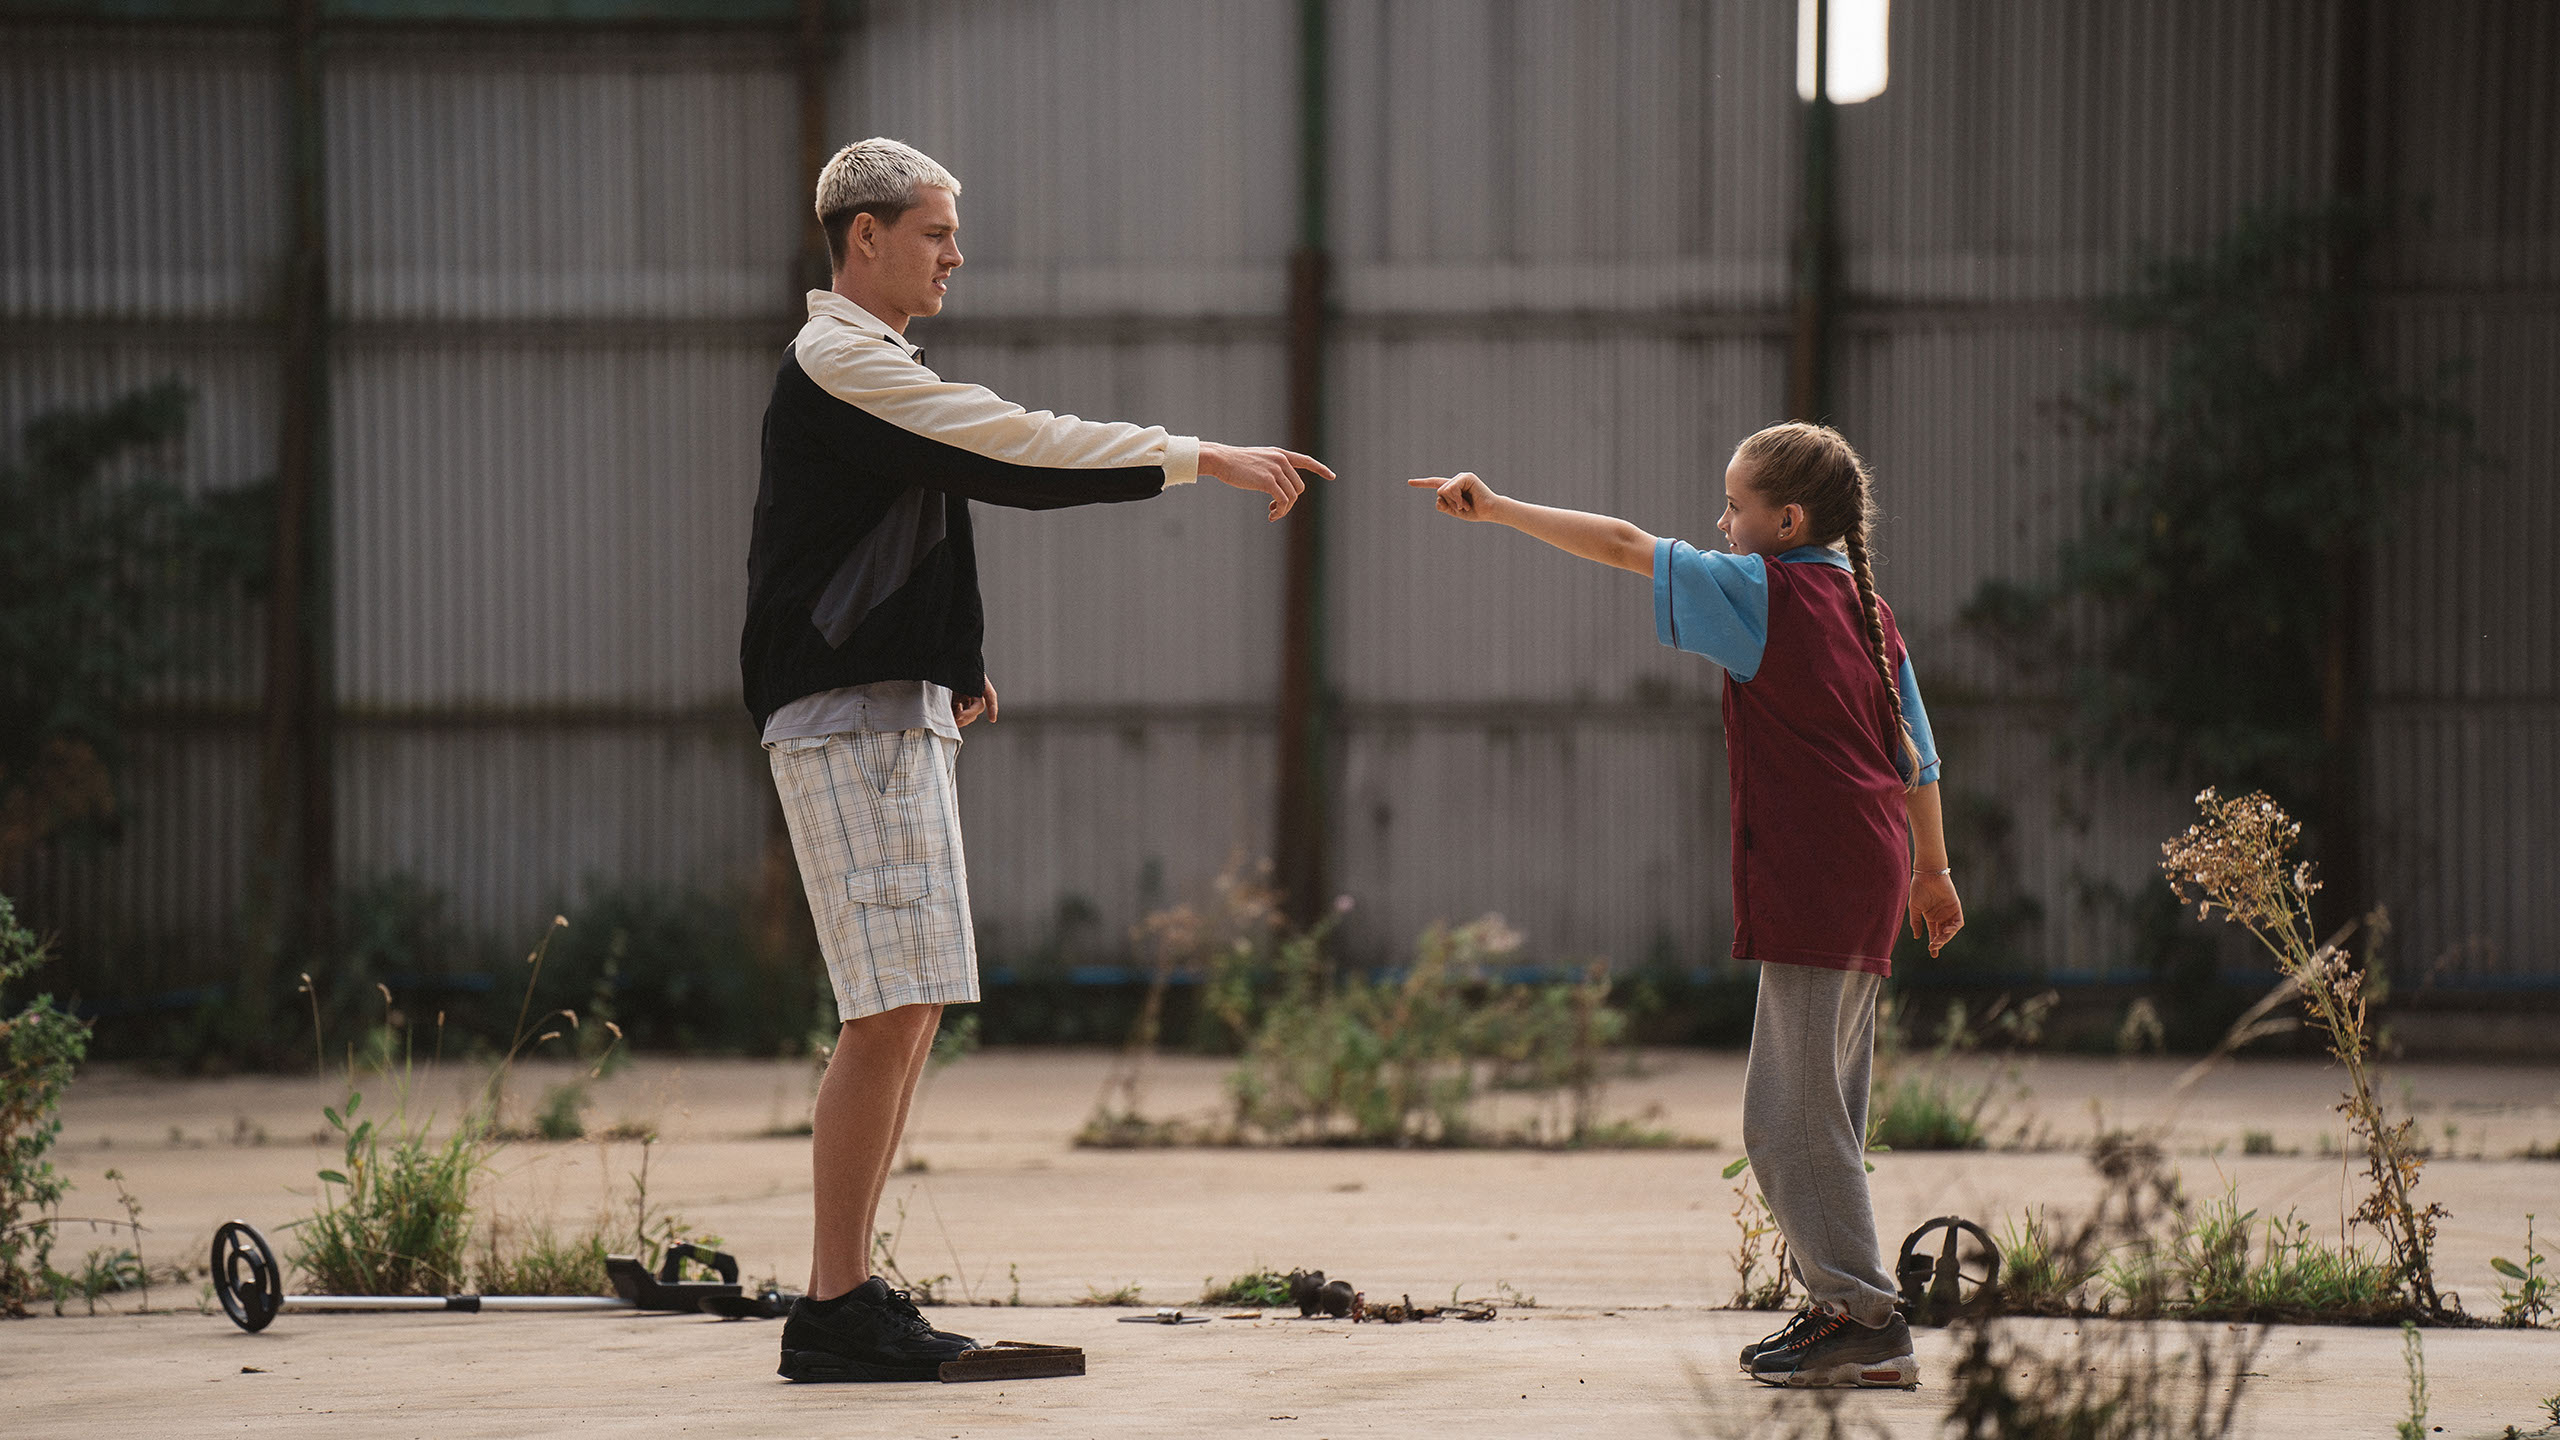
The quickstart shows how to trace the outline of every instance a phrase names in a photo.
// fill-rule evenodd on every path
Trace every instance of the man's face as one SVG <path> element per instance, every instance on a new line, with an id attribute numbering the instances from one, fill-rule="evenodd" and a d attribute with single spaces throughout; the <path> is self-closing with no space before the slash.
<path id="1" fill-rule="evenodd" d="M 919 200 L 890 227 L 872 229 L 869 279 L 874 293 L 883 304 L 909 317 L 936 315 L 942 307 L 950 274 L 964 262 L 957 243 L 956 198 L 947 190 L 929 186 L 919 188 Z"/>

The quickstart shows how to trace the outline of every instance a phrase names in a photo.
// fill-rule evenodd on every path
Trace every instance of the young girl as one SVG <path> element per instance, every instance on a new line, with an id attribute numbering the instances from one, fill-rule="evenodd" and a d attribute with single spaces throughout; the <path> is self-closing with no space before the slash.
<path id="1" fill-rule="evenodd" d="M 1731 838 L 1736 957 L 1762 962 L 1745 1093 L 1744 1146 L 1812 1303 L 1785 1327 L 1742 1353 L 1744 1371 L 1772 1385 L 1911 1386 L 1919 1376 L 1878 1242 L 1863 1162 L 1876 1000 L 1904 916 L 1934 955 L 1963 925 L 1943 839 L 1934 748 L 1908 657 L 1869 570 L 1870 474 L 1854 450 L 1831 428 L 1790 422 L 1744 440 L 1724 473 L 1726 552 L 1703 552 L 1610 517 L 1529 504 L 1497 495 L 1475 474 L 1407 482 L 1433 491 L 1441 514 L 1505 524 L 1582 558 L 1652 576 L 1658 639 L 1724 667 L 1723 714 L 1732 796 Z"/>

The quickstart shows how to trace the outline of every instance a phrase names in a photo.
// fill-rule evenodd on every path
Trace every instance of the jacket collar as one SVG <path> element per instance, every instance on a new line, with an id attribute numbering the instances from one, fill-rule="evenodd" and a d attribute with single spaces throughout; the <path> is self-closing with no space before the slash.
<path id="1" fill-rule="evenodd" d="M 888 340 L 910 355 L 916 354 L 919 348 L 902 335 L 850 300 L 832 290 L 812 290 L 806 293 L 809 317 L 815 319 L 822 316 L 840 321 L 868 333 Z"/>

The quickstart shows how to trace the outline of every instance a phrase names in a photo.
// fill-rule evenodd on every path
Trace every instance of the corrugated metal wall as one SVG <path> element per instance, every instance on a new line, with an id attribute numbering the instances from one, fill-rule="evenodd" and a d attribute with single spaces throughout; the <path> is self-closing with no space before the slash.
<path id="1" fill-rule="evenodd" d="M 1502 909 L 1547 957 L 1714 959 L 1726 948 L 1724 783 L 1712 668 L 1654 645 L 1646 587 L 1506 534 L 1432 520 L 1398 480 L 1474 467 L 1505 488 L 1706 539 L 1730 445 L 1781 412 L 1799 165 L 1794 1 L 1334 0 L 1328 122 L 1336 338 L 1329 356 L 1331 677 L 1337 696 L 1334 883 L 1357 898 L 1346 941 L 1382 958 L 1431 920 Z M 804 211 L 784 36 L 358 31 L 332 38 L 326 106 L 333 347 L 331 435 L 342 870 L 410 870 L 454 894 L 465 924 L 510 939 L 589 876 L 723 887 L 750 873 L 770 802 L 735 696 L 734 634 L 761 400 L 798 303 L 789 281 Z M 2143 360 L 2082 312 L 2144 253 L 2199 246 L 2260 200 L 2322 194 L 2334 159 L 2334 2 L 1897 6 L 1885 94 L 1840 114 L 1847 308 L 1834 403 L 1884 484 L 1880 579 L 1919 655 L 1957 787 L 2014 818 L 2005 885 L 2045 903 L 2035 944 L 2057 974 L 2095 977 L 2122 963 L 2114 919 L 2078 900 L 2090 883 L 2138 883 L 2185 797 L 2056 765 L 2017 685 L 1952 623 L 1981 579 L 2046 565 L 2095 454 L 2052 422 L 2048 404 L 2097 363 Z M 2550 575 L 2560 451 L 2560 129 L 2548 87 L 2560 19 L 2532 0 L 2383 8 L 2389 111 L 2380 177 L 2433 205 L 2378 261 L 2395 292 L 2375 343 L 2410 376 L 2455 359 L 2491 465 L 2431 493 L 2377 556 L 2374 868 L 2439 982 L 2484 986 L 2560 980 L 2560 887 L 2560 593 Z M 832 130 L 913 141 L 963 177 L 966 266 L 946 317 L 917 327 L 935 368 L 1033 405 L 1251 442 L 1282 435 L 1284 266 L 1296 223 L 1295 6 L 1288 0 L 1098 0 L 1081 6 L 872 0 L 829 72 Z M 971 732 L 963 776 L 974 890 L 993 955 L 1035 946 L 1067 896 L 1092 904 L 1106 934 L 1270 843 L 1282 539 L 1250 501 L 1211 484 L 1137 507 L 982 518 L 990 661 L 1008 718 Z M 0 424 L 174 373 L 199 387 L 200 420 L 177 462 L 194 485 L 243 484 L 275 463 L 284 95 L 273 38 L 228 32 L 15 28 L 0 70 Z M 170 692 L 193 713 L 145 734 L 126 843 L 22 878 L 31 909 L 78 941 L 130 956 L 136 987 L 184 984 L 233 928 L 255 812 L 254 652 Z"/>

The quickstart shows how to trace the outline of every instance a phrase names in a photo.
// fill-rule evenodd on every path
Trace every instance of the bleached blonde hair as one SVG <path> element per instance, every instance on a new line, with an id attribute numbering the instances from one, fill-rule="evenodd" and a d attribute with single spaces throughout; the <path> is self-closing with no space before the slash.
<path id="1" fill-rule="evenodd" d="M 815 212 L 826 235 L 832 267 L 842 269 L 847 235 L 854 215 L 871 212 L 882 225 L 892 225 L 919 201 L 919 189 L 930 186 L 959 195 L 962 183 L 937 161 L 904 143 L 884 137 L 873 137 L 843 147 L 832 157 L 819 175 L 815 195 Z"/>

